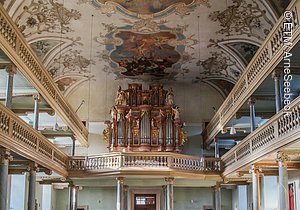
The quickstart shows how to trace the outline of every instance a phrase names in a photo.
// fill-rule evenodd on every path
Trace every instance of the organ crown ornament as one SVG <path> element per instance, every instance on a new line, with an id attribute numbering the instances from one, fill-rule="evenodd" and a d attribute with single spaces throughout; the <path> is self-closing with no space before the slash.
<path id="1" fill-rule="evenodd" d="M 111 108 L 110 113 L 111 119 L 106 121 L 107 127 L 103 133 L 105 141 L 109 144 L 109 151 L 161 151 L 180 152 L 183 144 L 187 139 L 187 134 L 183 127 L 183 123 L 180 118 L 180 109 L 175 103 L 173 89 L 165 90 L 161 84 L 151 84 L 148 90 L 143 90 L 141 84 L 133 83 L 128 85 L 128 89 L 124 90 L 119 85 L 115 100 L 115 105 Z"/>

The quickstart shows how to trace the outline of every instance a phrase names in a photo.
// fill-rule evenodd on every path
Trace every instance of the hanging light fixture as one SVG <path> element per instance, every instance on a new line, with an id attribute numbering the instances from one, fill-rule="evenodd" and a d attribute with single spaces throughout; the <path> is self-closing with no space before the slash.
<path id="1" fill-rule="evenodd" d="M 55 112 L 55 123 L 53 127 L 53 131 L 58 131 L 59 130 L 59 126 L 57 120 L 57 112 Z"/>
<path id="2" fill-rule="evenodd" d="M 232 135 L 236 134 L 236 129 L 233 127 L 231 127 L 230 130 L 230 135 Z"/>

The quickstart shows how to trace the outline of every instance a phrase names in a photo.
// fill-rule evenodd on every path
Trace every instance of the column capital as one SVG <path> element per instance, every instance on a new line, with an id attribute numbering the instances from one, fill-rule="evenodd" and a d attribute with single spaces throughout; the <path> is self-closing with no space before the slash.
<path id="1" fill-rule="evenodd" d="M 0 148 L 0 163 L 6 165 L 10 164 L 9 163 L 9 161 L 13 160 L 13 158 L 10 153 L 10 151 L 4 148 Z"/>
<path id="2" fill-rule="evenodd" d="M 253 174 L 251 173 L 258 173 L 256 174 L 262 173 L 262 169 L 260 167 L 253 165 L 252 164 L 250 170 L 249 168 L 249 173 Z"/>
<path id="3" fill-rule="evenodd" d="M 169 177 L 165 178 L 165 180 L 167 183 L 168 184 L 174 184 L 174 178 L 172 177 Z"/>
<path id="4" fill-rule="evenodd" d="M 71 188 L 77 191 L 80 189 L 80 186 L 76 185 L 72 185 Z"/>
<path id="5" fill-rule="evenodd" d="M 41 101 L 40 96 L 40 94 L 38 93 L 34 94 L 33 95 L 33 99 L 38 101 L 39 103 Z"/>
<path id="6" fill-rule="evenodd" d="M 275 79 L 279 80 L 281 78 L 282 74 L 282 70 L 277 68 L 275 68 L 275 69 L 272 73 L 272 77 L 275 81 Z"/>
<path id="7" fill-rule="evenodd" d="M 39 170 L 38 164 L 37 164 L 33 162 L 32 164 L 31 162 L 27 168 L 27 171 L 31 173 L 29 174 L 36 174 L 36 172 L 39 172 L 40 168 Z"/>
<path id="8" fill-rule="evenodd" d="M 129 187 L 128 185 L 124 185 L 123 188 L 123 189 L 126 193 L 127 191 L 128 193 Z"/>
<path id="9" fill-rule="evenodd" d="M 215 186 L 213 186 L 213 189 L 216 193 L 216 191 L 220 191 L 221 189 L 221 183 L 217 182 Z"/>
<path id="10" fill-rule="evenodd" d="M 248 104 L 250 105 L 254 105 L 256 101 L 254 97 L 250 97 L 248 100 Z"/>
<path id="11" fill-rule="evenodd" d="M 16 74 L 17 70 L 16 66 L 12 64 L 0 64 L 0 68 L 2 68 L 6 70 L 6 72 L 10 75 L 8 76 L 12 76 Z"/>
<path id="12" fill-rule="evenodd" d="M 123 184 L 125 180 L 125 178 L 123 177 L 117 177 L 116 180 L 121 183 Z"/>
<path id="13" fill-rule="evenodd" d="M 275 160 L 278 164 L 280 167 L 287 167 L 287 161 L 291 160 L 290 159 L 289 156 L 285 153 L 281 151 L 280 151 L 276 153 L 278 154 L 277 155 Z"/>

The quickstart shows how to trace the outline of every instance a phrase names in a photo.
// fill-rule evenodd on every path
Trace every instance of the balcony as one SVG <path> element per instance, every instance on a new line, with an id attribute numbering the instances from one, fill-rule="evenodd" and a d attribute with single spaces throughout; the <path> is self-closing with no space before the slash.
<path id="1" fill-rule="evenodd" d="M 63 176 L 67 176 L 68 174 L 66 168 L 68 156 L 60 150 L 44 136 L 34 129 L 20 118 L 17 115 L 0 103 L 0 145 L 30 160 L 35 162 L 40 165 L 56 172 Z"/>
<path id="2" fill-rule="evenodd" d="M 114 153 L 85 157 L 70 157 L 68 164 L 69 177 L 74 178 L 81 178 L 95 176 L 125 175 L 147 175 L 166 176 L 197 177 L 219 179 L 223 170 L 223 166 L 220 159 L 214 158 L 202 158 L 174 153 L 162 152 L 136 153 L 125 152 L 127 153 L 118 152 Z"/>
<path id="3" fill-rule="evenodd" d="M 88 130 L 83 124 L 78 116 L 69 104 L 57 86 L 54 82 L 50 75 L 36 55 L 33 51 L 16 25 L 6 12 L 0 3 L 0 48 L 11 60 L 18 69 L 38 91 L 53 109 L 60 115 L 62 119 L 70 128 L 74 133 L 83 146 L 88 146 Z"/>
<path id="4" fill-rule="evenodd" d="M 262 126 L 258 128 L 239 143 L 224 155 L 222 156 L 222 160 L 224 163 L 224 170 L 223 175 L 226 176 L 233 172 L 238 170 L 245 166 L 249 165 L 258 161 L 264 157 L 285 147 L 299 140 L 300 138 L 300 97 L 297 97 L 290 105 L 291 114 L 287 114 L 282 110 L 278 113 L 274 115 L 271 119 Z"/>
<path id="5" fill-rule="evenodd" d="M 293 1 L 286 10 L 291 12 L 293 16 L 292 21 L 294 26 L 292 39 L 290 40 L 292 44 L 288 47 L 285 46 L 285 41 L 283 37 L 283 23 L 285 19 L 282 15 L 275 25 L 253 58 L 228 96 L 211 120 L 203 134 L 206 145 L 208 145 L 224 127 L 249 98 L 275 68 L 280 63 L 285 52 L 290 52 L 292 48 L 296 46 L 300 37 L 300 31 L 299 22 L 300 16 L 299 12 L 300 6 L 300 1 Z"/>

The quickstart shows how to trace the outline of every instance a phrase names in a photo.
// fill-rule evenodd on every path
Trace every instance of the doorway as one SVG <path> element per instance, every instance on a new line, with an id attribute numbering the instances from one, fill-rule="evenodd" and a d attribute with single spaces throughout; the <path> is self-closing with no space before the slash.
<path id="1" fill-rule="evenodd" d="M 134 194 L 134 210 L 156 210 L 156 194 Z"/>

